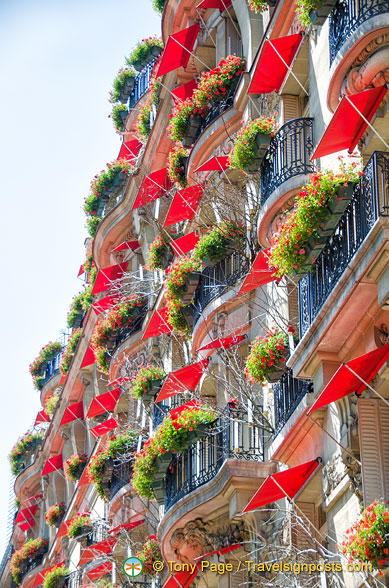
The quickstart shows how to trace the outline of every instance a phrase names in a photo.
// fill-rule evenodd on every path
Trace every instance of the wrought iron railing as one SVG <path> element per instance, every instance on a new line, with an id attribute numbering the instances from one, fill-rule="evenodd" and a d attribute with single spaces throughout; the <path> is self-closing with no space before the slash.
<path id="1" fill-rule="evenodd" d="M 283 125 L 272 139 L 265 157 L 260 168 L 261 180 L 261 203 L 264 204 L 274 190 L 287 180 L 298 175 L 312 173 L 315 168 L 310 159 L 313 152 L 313 118 L 298 118 L 289 121 Z"/>
<path id="2" fill-rule="evenodd" d="M 2 559 L 0 565 L 0 579 L 6 566 L 7 562 L 11 557 L 13 553 L 14 549 L 13 545 L 9 542 L 6 548 Z"/>
<path id="3" fill-rule="evenodd" d="M 382 152 L 374 152 L 367 164 L 360 182 L 355 186 L 353 198 L 339 222 L 337 227 L 312 267 L 312 271 L 299 280 L 298 296 L 299 300 L 300 337 L 304 334 L 309 328 L 355 254 L 358 250 L 376 221 L 380 216 L 389 217 L 389 154 Z"/>
<path id="4" fill-rule="evenodd" d="M 198 321 L 204 308 L 213 300 L 219 297 L 230 287 L 234 285 L 248 273 L 248 262 L 246 257 L 235 250 L 234 252 L 213 266 L 207 267 L 204 269 L 200 277 L 199 283 L 196 289 L 193 302 L 194 306 L 194 324 Z"/>
<path id="5" fill-rule="evenodd" d="M 196 140 L 204 131 L 213 121 L 227 110 L 233 105 L 234 99 L 235 87 L 229 96 L 223 100 L 211 106 L 209 111 L 207 115 L 203 120 L 199 128 Z"/>
<path id="6" fill-rule="evenodd" d="M 380 14 L 389 12 L 389 0 L 339 0 L 332 12 L 330 16 L 329 31 L 330 65 L 332 63 L 343 45 L 353 32 L 354 32 L 365 22 L 371 18 Z"/>
<path id="7" fill-rule="evenodd" d="M 59 373 L 59 367 L 62 355 L 62 351 L 56 355 L 53 359 L 48 362 L 43 375 L 43 379 L 40 381 L 40 385 L 43 387 L 51 378 Z"/>
<path id="8" fill-rule="evenodd" d="M 215 477 L 226 459 L 233 459 L 263 461 L 264 457 L 264 431 L 253 424 L 247 422 L 247 414 L 236 409 L 226 409 L 225 413 L 218 418 L 215 432 L 201 439 L 182 453 L 174 456 L 169 467 L 165 482 L 165 511 L 170 508 L 183 497 L 205 484 Z"/>
<path id="9" fill-rule="evenodd" d="M 113 349 L 115 349 L 120 345 L 127 339 L 135 333 L 141 330 L 143 322 L 146 316 L 148 306 L 146 305 L 141 309 L 140 309 L 139 313 L 132 321 L 127 327 L 120 329 L 115 338 Z"/>
<path id="10" fill-rule="evenodd" d="M 109 529 L 109 524 L 103 519 L 99 519 L 101 520 L 93 521 L 92 526 L 92 532 L 88 533 L 86 542 L 88 546 L 101 541 L 107 537 Z"/>
<path id="11" fill-rule="evenodd" d="M 156 60 L 154 60 L 148 63 L 136 77 L 134 87 L 130 95 L 128 102 L 128 110 L 132 109 L 145 93 L 149 90 L 150 86 L 152 73 L 154 65 Z"/>
<path id="12" fill-rule="evenodd" d="M 173 396 L 165 402 L 159 402 L 156 404 L 154 404 L 153 413 L 153 425 L 155 429 L 161 424 L 164 418 L 168 413 L 171 409 L 176 408 L 184 403 L 186 401 L 182 398 L 182 394 L 177 396 Z"/>
<path id="13" fill-rule="evenodd" d="M 66 584 L 66 588 L 79 588 L 82 584 L 82 572 L 78 570 L 71 572 L 67 579 Z"/>
<path id="14" fill-rule="evenodd" d="M 304 396 L 308 393 L 313 391 L 313 386 L 312 382 L 298 379 L 293 377 L 291 370 L 288 369 L 282 376 L 279 381 L 273 384 L 274 414 L 274 438 L 286 423 Z"/>
<path id="15" fill-rule="evenodd" d="M 46 553 L 48 550 L 48 545 L 44 548 L 42 548 L 42 553 L 39 554 L 34 557 L 29 559 L 28 561 L 23 564 L 21 577 L 22 575 L 22 583 L 25 576 L 34 569 L 42 564 L 44 558 Z"/>
<path id="16" fill-rule="evenodd" d="M 111 479 L 110 494 L 111 501 L 113 498 L 120 489 L 130 482 L 132 475 L 133 460 L 133 456 L 126 458 L 123 458 L 115 460 L 115 464 L 113 470 Z"/>

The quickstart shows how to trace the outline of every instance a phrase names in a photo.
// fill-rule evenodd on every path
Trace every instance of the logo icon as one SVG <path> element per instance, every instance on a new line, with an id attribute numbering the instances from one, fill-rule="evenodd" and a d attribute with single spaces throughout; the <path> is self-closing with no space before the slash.
<path id="1" fill-rule="evenodd" d="M 123 565 L 123 569 L 126 575 L 130 577 L 134 577 L 138 576 L 142 573 L 143 569 L 143 565 L 142 562 L 137 558 L 135 557 L 131 557 L 126 560 L 125 561 Z"/>

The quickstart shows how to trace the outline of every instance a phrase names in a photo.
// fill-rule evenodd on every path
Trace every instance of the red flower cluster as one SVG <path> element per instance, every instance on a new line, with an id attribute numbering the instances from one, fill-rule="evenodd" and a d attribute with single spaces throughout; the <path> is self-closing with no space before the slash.
<path id="1" fill-rule="evenodd" d="M 288 350 L 288 338 L 286 334 L 277 329 L 268 332 L 265 337 L 257 336 L 251 347 L 250 353 L 246 360 L 245 370 L 245 374 L 248 380 L 252 383 L 257 382 L 261 384 L 265 383 L 272 373 L 280 364 L 285 362 L 285 357 Z"/>
<path id="2" fill-rule="evenodd" d="M 57 525 L 61 520 L 66 510 L 65 502 L 61 502 L 50 507 L 47 511 L 45 515 L 46 524 L 53 527 Z"/>
<path id="3" fill-rule="evenodd" d="M 70 480 L 74 482 L 80 478 L 83 470 L 88 461 L 88 456 L 84 453 L 79 453 L 81 454 L 76 454 L 71 457 L 65 462 L 64 471 L 66 477 Z"/>
<path id="4" fill-rule="evenodd" d="M 155 535 L 150 535 L 143 545 L 141 550 L 137 551 L 136 556 L 139 558 L 143 565 L 143 574 L 149 576 L 153 576 L 157 573 L 153 567 L 154 562 L 158 561 L 162 561 L 162 556 L 158 541 L 157 540 Z"/>
<path id="5" fill-rule="evenodd" d="M 22 547 L 14 552 L 11 559 L 11 574 L 15 583 L 19 586 L 21 582 L 22 570 L 24 562 L 35 557 L 46 550 L 49 541 L 39 538 L 27 540 Z"/>
<path id="6" fill-rule="evenodd" d="M 180 187 L 186 187 L 187 183 L 185 169 L 185 162 L 188 156 L 189 156 L 190 150 L 183 147 L 180 143 L 176 143 L 170 151 L 167 162 L 167 166 L 169 178 L 174 182 Z"/>
<path id="7" fill-rule="evenodd" d="M 50 342 L 41 349 L 39 354 L 35 360 L 30 364 L 29 369 L 30 373 L 33 378 L 34 384 L 37 389 L 40 390 L 42 386 L 40 383 L 43 377 L 41 373 L 41 370 L 44 365 L 51 360 L 62 351 L 62 344 L 58 342 Z"/>

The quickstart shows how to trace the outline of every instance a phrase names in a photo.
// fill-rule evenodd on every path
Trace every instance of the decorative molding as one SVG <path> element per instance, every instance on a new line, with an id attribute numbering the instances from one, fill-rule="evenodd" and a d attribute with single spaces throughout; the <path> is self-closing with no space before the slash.
<path id="1" fill-rule="evenodd" d="M 352 95 L 370 88 L 382 86 L 389 82 L 389 46 L 383 47 L 377 50 L 377 47 L 380 47 L 384 39 L 389 43 L 389 34 L 376 39 L 368 44 L 355 61 L 357 65 L 352 68 L 344 79 L 340 92 L 341 96 L 346 95 Z"/>
<path id="2" fill-rule="evenodd" d="M 322 486 L 324 495 L 327 497 L 332 493 L 344 477 L 346 473 L 346 469 L 345 464 L 342 458 L 341 454 L 338 453 L 328 461 L 322 470 Z"/>
<path id="3" fill-rule="evenodd" d="M 374 326 L 374 339 L 377 346 L 377 348 L 381 347 L 389 343 L 389 333 L 388 326 L 384 323 L 383 323 L 378 326 Z"/>

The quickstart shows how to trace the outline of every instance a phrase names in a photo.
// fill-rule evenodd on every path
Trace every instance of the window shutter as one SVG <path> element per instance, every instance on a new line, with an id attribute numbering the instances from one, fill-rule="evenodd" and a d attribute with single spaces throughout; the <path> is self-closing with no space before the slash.
<path id="1" fill-rule="evenodd" d="M 241 569 L 238 573 L 236 570 L 234 572 L 228 573 L 229 583 L 229 588 L 243 588 L 241 587 L 247 585 L 247 578 L 246 571 Z M 234 567 L 236 567 L 236 561 L 233 562 Z"/>
<path id="2" fill-rule="evenodd" d="M 283 123 L 296 118 L 299 118 L 300 114 L 300 110 L 299 97 L 294 95 L 290 95 L 286 94 L 286 95 L 282 96 L 282 117 Z"/>
<path id="3" fill-rule="evenodd" d="M 298 508 L 296 510 L 296 514 L 302 521 L 302 525 L 294 520 L 294 516 L 292 514 L 292 544 L 299 550 L 303 551 L 313 548 L 312 536 L 315 534 L 314 532 L 317 527 L 315 503 L 299 502 L 295 504 Z M 305 516 L 313 525 L 309 527 L 307 520 L 302 516 L 301 511 Z"/>

